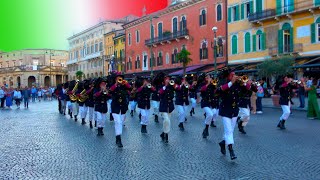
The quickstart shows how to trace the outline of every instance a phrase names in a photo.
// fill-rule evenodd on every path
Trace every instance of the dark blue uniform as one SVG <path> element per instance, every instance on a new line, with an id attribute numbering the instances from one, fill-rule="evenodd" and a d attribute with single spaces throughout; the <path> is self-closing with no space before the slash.
<path id="1" fill-rule="evenodd" d="M 215 109 L 218 109 L 219 107 L 219 99 L 218 92 L 216 86 L 209 84 L 206 88 L 206 90 L 201 91 L 201 108 L 208 107 Z"/>
<path id="2" fill-rule="evenodd" d="M 121 114 L 126 114 L 126 113 L 128 109 L 128 100 L 127 98 L 129 94 L 128 91 L 130 89 L 130 85 L 129 84 L 123 85 L 114 84 L 110 89 L 112 94 L 112 98 L 111 109 L 112 113 L 120 114 L 121 111 Z"/>
<path id="3" fill-rule="evenodd" d="M 150 109 L 150 96 L 153 91 L 154 91 L 156 90 L 152 87 L 153 88 L 144 87 L 142 87 L 138 89 L 139 93 L 138 108 L 143 109 Z"/>
<path id="4" fill-rule="evenodd" d="M 239 93 L 240 93 L 242 89 L 239 83 L 237 82 L 236 82 L 229 88 L 223 90 L 223 88 L 220 88 L 218 91 L 221 96 L 221 101 L 219 109 L 219 115 L 221 116 L 230 118 L 237 117 L 239 112 Z M 229 86 L 226 84 L 222 86 Z"/>
<path id="5" fill-rule="evenodd" d="M 188 95 L 189 91 L 188 87 L 187 89 L 183 84 L 182 86 L 175 89 L 176 93 L 176 99 L 175 104 L 177 105 L 181 105 L 181 106 L 185 105 L 189 105 Z"/>
<path id="6" fill-rule="evenodd" d="M 108 112 L 107 101 L 109 97 L 109 94 L 104 94 L 102 91 L 101 93 L 99 88 L 94 95 L 95 97 L 95 111 L 102 113 L 106 113 Z"/>
<path id="7" fill-rule="evenodd" d="M 168 86 L 166 86 L 165 90 L 161 89 L 160 88 L 159 94 L 160 92 L 160 103 L 159 112 L 171 113 L 174 109 L 174 105 L 173 101 L 174 95 L 174 87 L 170 85 Z"/>
<path id="8" fill-rule="evenodd" d="M 282 105 L 289 105 L 290 100 L 291 98 L 290 93 L 291 95 L 292 87 L 289 85 L 291 84 L 283 83 L 280 87 L 280 95 L 279 104 Z"/>

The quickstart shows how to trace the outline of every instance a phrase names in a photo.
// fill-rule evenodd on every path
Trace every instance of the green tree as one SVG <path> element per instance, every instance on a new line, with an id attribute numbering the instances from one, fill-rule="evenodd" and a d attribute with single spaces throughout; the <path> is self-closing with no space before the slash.
<path id="1" fill-rule="evenodd" d="M 77 79 L 82 80 L 83 75 L 84 73 L 83 72 L 79 70 L 78 72 L 77 70 L 76 74 L 75 72 Z"/>
<path id="2" fill-rule="evenodd" d="M 188 50 L 187 51 L 184 47 L 177 55 L 177 59 L 182 63 L 183 67 L 183 78 L 186 74 L 186 69 L 187 65 L 193 60 L 189 57 L 191 54 Z"/>
<path id="3" fill-rule="evenodd" d="M 275 76 L 275 77 L 285 75 L 293 72 L 292 66 L 294 63 L 294 58 L 289 56 L 285 56 L 275 59 L 267 59 L 257 66 L 257 68 L 259 71 L 259 75 L 264 77 L 268 77 Z"/>

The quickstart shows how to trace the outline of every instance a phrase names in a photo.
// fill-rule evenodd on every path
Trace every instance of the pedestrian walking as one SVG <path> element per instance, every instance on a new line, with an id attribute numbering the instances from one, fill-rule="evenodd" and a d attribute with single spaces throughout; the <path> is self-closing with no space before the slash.
<path id="1" fill-rule="evenodd" d="M 31 96 L 31 91 L 26 85 L 23 91 L 22 90 L 22 95 L 24 103 L 24 108 L 28 108 L 30 96 Z"/>
<path id="2" fill-rule="evenodd" d="M 0 90 L 0 98 L 1 104 L 0 108 L 3 109 L 4 108 L 5 98 L 6 98 L 5 95 L 5 88 L 3 85 Z"/>
<path id="3" fill-rule="evenodd" d="M 38 98 L 39 103 L 40 102 L 43 95 L 43 91 L 41 87 L 37 92 Z"/>
<path id="4" fill-rule="evenodd" d="M 309 119 L 313 119 L 318 118 L 320 121 L 320 113 L 319 106 L 317 100 L 317 90 L 316 92 L 317 80 L 315 79 L 313 79 L 313 81 L 309 89 L 305 84 L 305 88 L 308 92 L 308 107 L 307 116 Z"/>
<path id="5" fill-rule="evenodd" d="M 290 103 L 291 99 L 292 86 L 291 84 L 292 80 L 291 76 L 287 75 L 283 77 L 283 81 L 281 85 L 280 86 L 280 100 L 279 102 L 281 106 L 283 112 L 279 120 L 279 122 L 277 126 L 278 127 L 281 129 L 286 129 L 285 127 L 285 123 L 288 119 L 290 115 L 291 111 L 290 112 L 291 101 Z"/>
<path id="6" fill-rule="evenodd" d="M 304 83 L 304 79 L 302 78 L 301 77 L 300 82 L 302 83 L 298 84 L 298 93 L 300 104 L 299 108 L 305 108 L 305 90 L 306 84 Z"/>
<path id="7" fill-rule="evenodd" d="M 21 92 L 19 88 L 16 88 L 13 93 L 13 97 L 15 101 L 17 108 L 18 109 L 20 109 L 20 105 L 22 97 L 22 96 Z"/>
<path id="8" fill-rule="evenodd" d="M 257 95 L 257 99 L 256 103 L 257 111 L 256 113 L 258 114 L 262 114 L 263 113 L 262 108 L 262 99 L 264 96 L 264 90 L 262 85 L 263 81 L 261 79 L 259 85 L 257 88 L 258 88 Z"/>
<path id="9" fill-rule="evenodd" d="M 32 94 L 32 102 L 36 102 L 35 101 L 37 94 L 37 90 L 35 86 L 32 86 L 31 92 Z"/>
<path id="10" fill-rule="evenodd" d="M 13 92 L 12 88 L 8 89 L 7 89 L 6 93 L 5 91 L 6 101 L 6 105 L 10 110 L 12 105 L 12 100 Z"/>

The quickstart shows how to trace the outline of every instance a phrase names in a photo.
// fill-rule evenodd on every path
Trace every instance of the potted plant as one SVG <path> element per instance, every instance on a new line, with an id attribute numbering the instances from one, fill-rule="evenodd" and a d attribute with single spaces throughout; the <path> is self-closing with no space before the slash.
<path id="1" fill-rule="evenodd" d="M 269 78 L 273 76 L 275 77 L 279 77 L 287 74 L 292 72 L 292 66 L 294 62 L 294 58 L 289 56 L 284 56 L 274 59 L 267 59 L 265 60 L 260 64 L 256 67 L 259 69 L 259 74 L 264 77 L 268 77 Z M 279 102 L 280 96 L 278 93 L 276 93 L 271 96 L 273 103 L 273 105 L 278 107 L 280 106 Z"/>
<path id="2" fill-rule="evenodd" d="M 169 31 L 164 31 L 163 33 L 163 37 L 167 37 L 171 35 L 171 32 Z"/>

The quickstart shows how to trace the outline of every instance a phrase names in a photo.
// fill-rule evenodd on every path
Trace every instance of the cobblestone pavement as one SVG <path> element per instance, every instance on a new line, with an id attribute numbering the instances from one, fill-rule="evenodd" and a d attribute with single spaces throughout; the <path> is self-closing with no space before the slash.
<path id="1" fill-rule="evenodd" d="M 203 139 L 201 135 L 203 128 L 203 111 L 197 107 L 195 117 L 188 117 L 184 132 L 179 131 L 177 115 L 173 114 L 172 123 L 172 130 L 169 136 L 169 143 L 164 145 L 159 136 L 161 132 L 162 122 L 156 124 L 153 120 L 148 127 L 148 134 L 144 135 L 140 134 L 140 127 L 138 117 L 127 118 L 123 136 L 124 149 L 120 149 L 115 146 L 114 124 L 107 120 L 104 137 L 96 137 L 96 129 L 90 129 L 88 124 L 82 125 L 66 116 L 60 115 L 57 111 L 57 101 L 50 102 L 32 103 L 29 109 L 0 110 L 0 179 L 114 179 L 118 180 L 125 179 L 179 179 L 183 180 L 190 179 L 235 179 L 239 180 L 254 179 L 297 179 L 302 180 L 320 179 L 320 158 L 319 154 L 320 144 L 320 120 L 308 120 L 304 111 L 294 111 L 287 123 L 287 130 L 280 131 L 276 126 L 281 111 L 277 109 L 266 108 L 263 115 L 254 115 L 246 128 L 248 135 L 242 135 L 235 131 L 235 144 L 234 148 L 238 159 L 231 161 L 228 153 L 224 156 L 220 154 L 218 143 L 221 139 L 223 130 L 221 119 L 217 123 L 218 128 L 210 128 L 208 139 Z"/>

